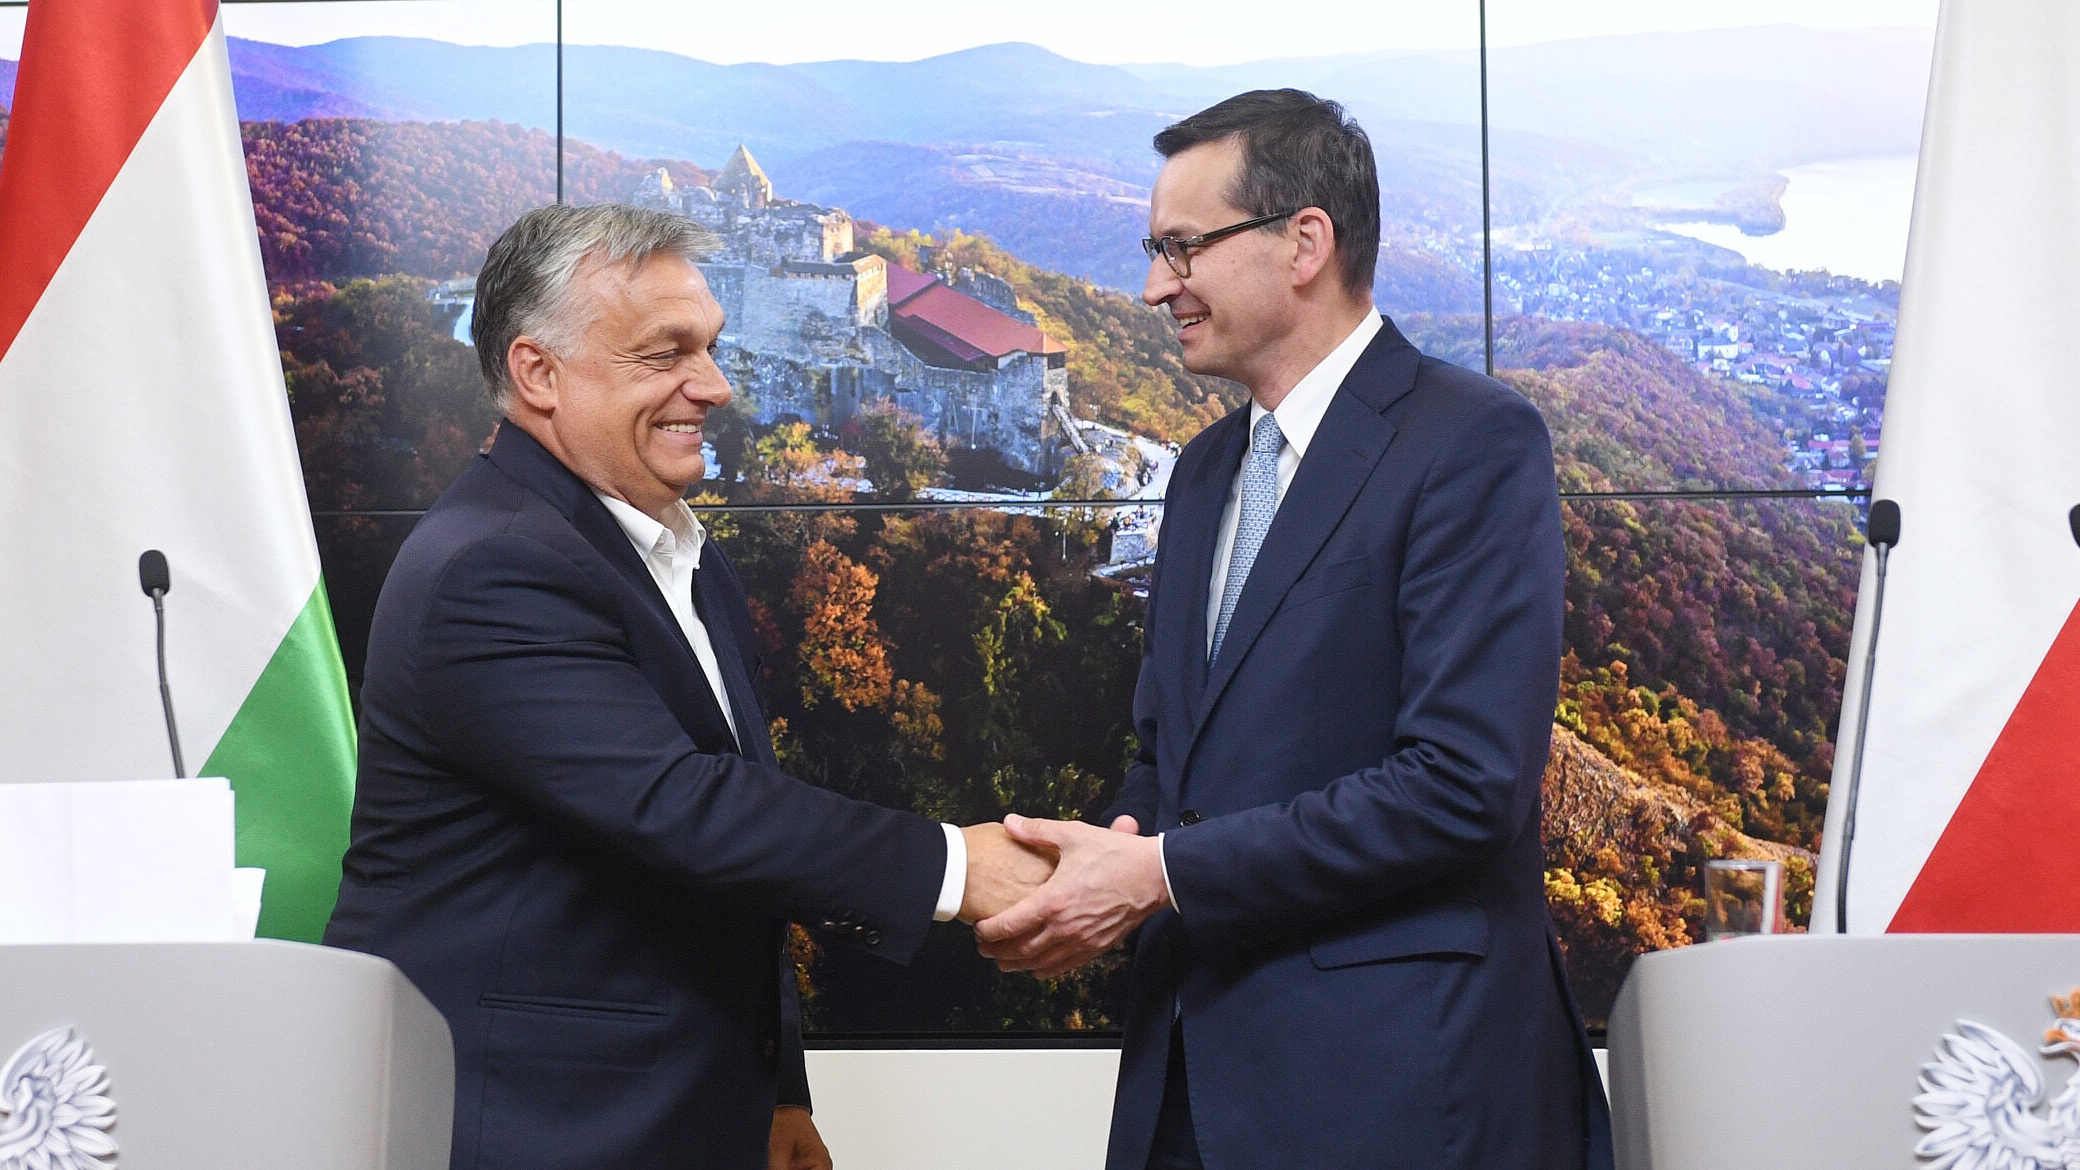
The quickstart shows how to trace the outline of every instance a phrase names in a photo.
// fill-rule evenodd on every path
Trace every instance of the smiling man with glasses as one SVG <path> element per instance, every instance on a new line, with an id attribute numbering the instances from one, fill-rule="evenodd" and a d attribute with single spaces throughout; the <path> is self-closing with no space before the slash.
<path id="1" fill-rule="evenodd" d="M 1097 826 L 1007 818 L 1013 837 L 1060 854 L 1056 876 L 1026 901 L 976 926 L 986 952 L 1007 968 L 1059 974 L 1134 936 L 1108 1170 L 1270 1167 L 1575 1170 L 1611 1165 L 1608 1114 L 1544 903 L 1539 804 L 1560 666 L 1563 548 L 1550 442 L 1536 409 L 1502 383 L 1422 355 L 1371 304 L 1380 230 L 1376 168 L 1365 133 L 1334 103 L 1288 89 L 1241 94 L 1162 131 L 1154 144 L 1166 160 L 1152 191 L 1145 300 L 1173 315 L 1187 368 L 1240 381 L 1252 399 L 1187 445 L 1171 477 L 1134 712 L 1139 743 L 1119 802 Z"/>

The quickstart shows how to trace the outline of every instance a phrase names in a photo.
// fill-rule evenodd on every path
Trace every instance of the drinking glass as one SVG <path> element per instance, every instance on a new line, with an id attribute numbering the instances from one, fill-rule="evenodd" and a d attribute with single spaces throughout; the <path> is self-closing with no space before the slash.
<path id="1" fill-rule="evenodd" d="M 1705 930 L 1707 941 L 1744 935 L 1781 933 L 1783 929 L 1783 867 L 1776 861 L 1737 859 L 1709 859 L 1704 866 Z"/>

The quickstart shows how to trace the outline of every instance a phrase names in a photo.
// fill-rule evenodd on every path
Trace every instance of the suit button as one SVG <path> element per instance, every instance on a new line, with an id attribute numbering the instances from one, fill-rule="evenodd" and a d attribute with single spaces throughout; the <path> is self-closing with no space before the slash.
<path id="1" fill-rule="evenodd" d="M 777 1049 L 776 1042 L 769 1038 L 764 1041 L 762 1045 L 762 1051 L 764 1056 L 769 1059 L 774 1057 Z"/>
<path id="2" fill-rule="evenodd" d="M 871 947 L 878 946 L 881 940 L 881 933 L 877 930 L 870 929 L 866 931 L 864 936 L 866 944 Z"/>
<path id="3" fill-rule="evenodd" d="M 1199 812 L 1189 808 L 1181 810 L 1180 817 L 1180 826 L 1188 826 L 1199 823 L 1203 818 Z"/>

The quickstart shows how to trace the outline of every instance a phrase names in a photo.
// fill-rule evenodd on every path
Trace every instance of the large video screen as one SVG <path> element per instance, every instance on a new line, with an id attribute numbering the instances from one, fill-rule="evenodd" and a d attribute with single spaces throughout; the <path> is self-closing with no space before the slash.
<path id="1" fill-rule="evenodd" d="M 1859 563 L 1862 503 L 1879 440 L 1934 15 L 1932 3 L 1608 5 L 1490 2 L 1484 119 L 1480 4 L 1330 4 L 1300 23 L 1075 0 L 1041 10 L 902 0 L 871 14 L 825 2 L 696 10 L 646 0 L 318 0 L 224 6 L 248 170 L 311 507 L 350 678 L 357 683 L 374 601 L 399 542 L 495 427 L 467 338 L 476 270 L 495 235 L 524 209 L 557 200 L 633 202 L 696 218 L 721 240 L 703 271 L 731 318 L 721 349 L 737 398 L 710 419 L 709 477 L 695 499 L 752 593 L 776 745 L 793 772 L 838 790 L 953 821 L 1097 814 L 1115 793 L 1131 743 L 1128 711 L 1169 471 L 1183 442 L 1247 399 L 1240 386 L 1185 371 L 1169 315 L 1141 300 L 1155 130 L 1244 88 L 1296 85 L 1343 102 L 1372 136 L 1383 182 L 1376 302 L 1427 352 L 1501 377 L 1541 409 L 1555 438 L 1568 549 L 1567 651 L 1545 797 L 1548 895 L 1584 1011 L 1599 1023 L 1633 956 L 1699 938 L 1698 866 L 1710 856 L 1774 857 L 1789 866 L 1794 920 L 1808 913 Z M 998 975 L 950 925 L 905 969 L 799 934 L 808 1025 L 826 1035 L 1063 1033 L 1111 1028 L 1116 959 L 1050 983 Z M 0 5 L 0 57 L 18 55 L 23 9 Z M 15 63 L 0 59 L 0 105 L 11 105 Z"/>

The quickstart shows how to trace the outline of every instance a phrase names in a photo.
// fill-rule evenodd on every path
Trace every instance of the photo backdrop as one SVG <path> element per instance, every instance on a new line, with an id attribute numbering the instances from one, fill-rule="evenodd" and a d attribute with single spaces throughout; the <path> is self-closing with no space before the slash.
<path id="1" fill-rule="evenodd" d="M 1909 28 L 1732 27 L 1772 17 L 1756 3 L 1693 4 L 1651 26 L 1600 13 L 1595 36 L 1563 39 L 1548 5 L 1489 4 L 1485 126 L 1477 5 L 1331 6 L 1334 45 L 1286 44 L 1252 27 L 1176 32 L 1153 5 L 988 12 L 909 0 L 865 18 L 830 5 L 689 16 L 637 0 L 402 0 L 379 4 L 321 1 L 224 7 L 256 214 L 313 515 L 350 677 L 357 683 L 374 601 L 397 545 L 494 428 L 467 335 L 475 272 L 491 239 L 523 209 L 556 200 L 636 202 L 699 218 L 724 239 L 706 274 L 731 315 L 723 356 L 739 397 L 711 419 L 710 476 L 695 501 L 746 577 L 766 660 L 775 742 L 793 771 L 842 791 L 963 823 L 1017 813 L 1085 817 L 1105 808 L 1122 775 L 1147 579 L 1176 448 L 1245 398 L 1239 386 L 1184 371 L 1168 317 L 1139 302 L 1154 130 L 1235 91 L 1293 84 L 1342 101 L 1368 130 L 1381 163 L 1383 236 L 1375 299 L 1427 352 L 1499 375 L 1541 408 L 1555 437 L 1569 551 L 1567 652 L 1546 789 L 1547 892 L 1584 1010 L 1599 1024 L 1633 955 L 1699 938 L 1698 866 L 1709 856 L 1775 857 L 1788 865 L 1794 922 L 1807 916 L 1861 549 L 1861 510 L 1878 440 L 1934 11 Z M 1060 1036 L 1109 1030 L 1116 959 L 1051 983 L 997 975 L 960 926 L 941 927 L 909 969 L 797 938 L 808 1023 L 825 1037 Z M 20 44 L 19 6 L 0 6 L 0 53 Z M 11 100 L 15 63 L 0 59 L 0 106 Z"/>

